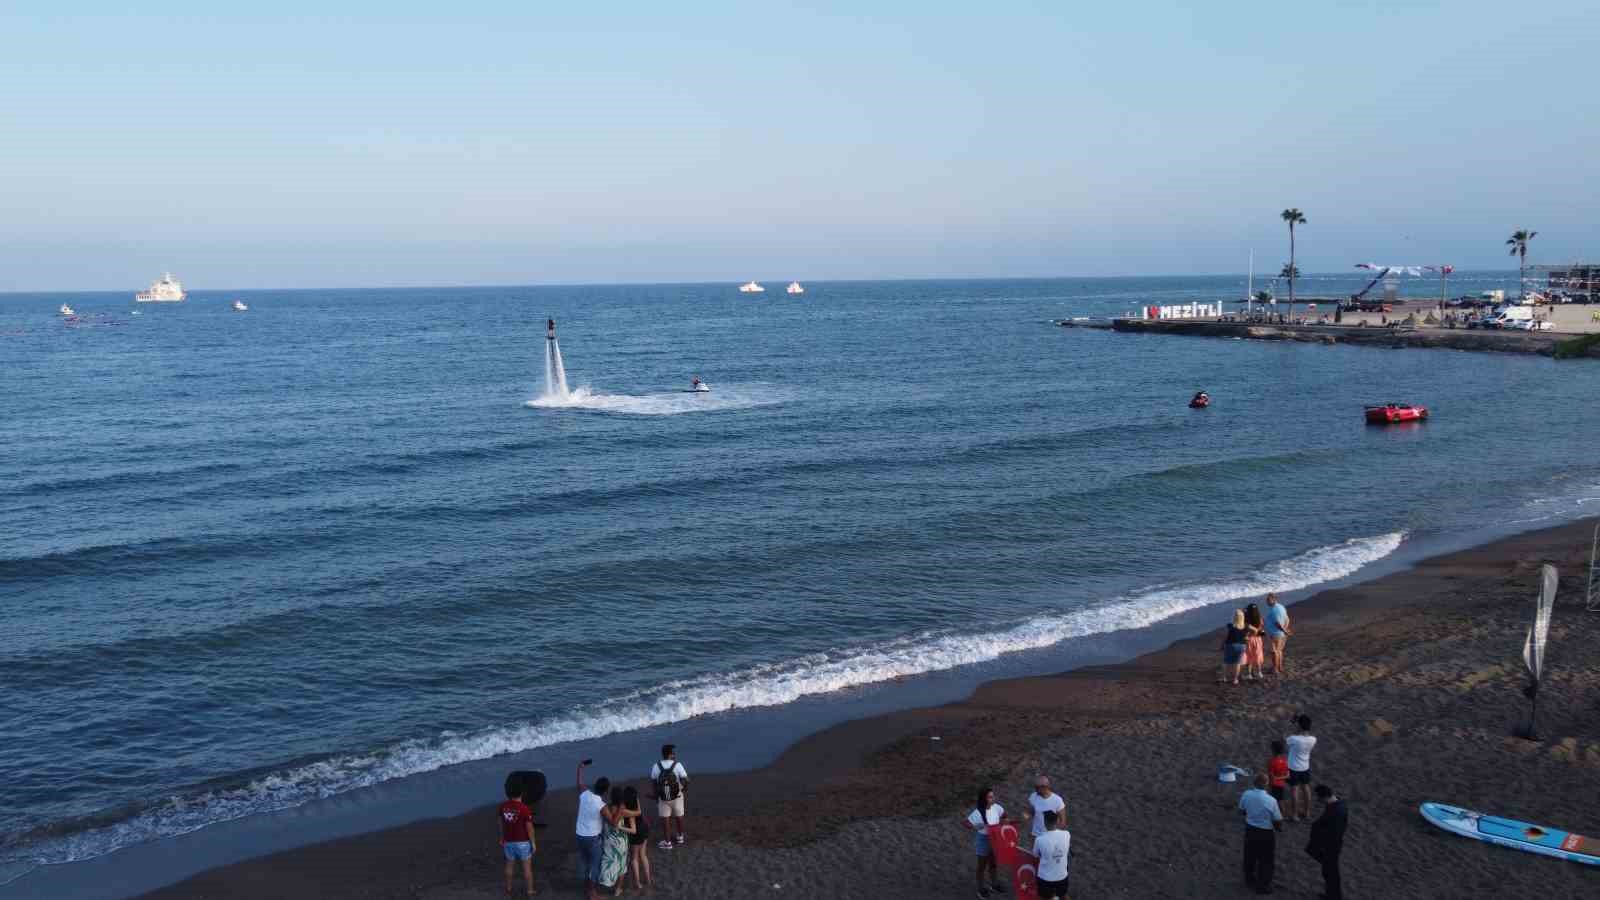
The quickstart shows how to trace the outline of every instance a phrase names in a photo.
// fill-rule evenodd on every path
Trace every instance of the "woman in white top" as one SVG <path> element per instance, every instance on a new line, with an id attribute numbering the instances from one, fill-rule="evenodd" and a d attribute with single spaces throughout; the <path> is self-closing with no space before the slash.
<path id="1" fill-rule="evenodd" d="M 984 788 L 978 793 L 975 805 L 963 822 L 964 827 L 975 832 L 974 848 L 977 859 L 976 866 L 977 895 L 981 898 L 987 898 L 994 892 L 1002 892 L 1005 888 L 999 881 L 994 851 L 988 836 L 988 827 L 1006 822 L 1004 808 L 996 802 L 994 791 L 990 788 Z M 988 883 L 984 882 L 986 869 L 989 874 Z"/>

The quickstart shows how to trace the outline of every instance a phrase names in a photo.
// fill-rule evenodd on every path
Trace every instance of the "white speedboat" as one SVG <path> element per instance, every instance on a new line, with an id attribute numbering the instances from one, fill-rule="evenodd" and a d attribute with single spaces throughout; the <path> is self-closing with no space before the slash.
<path id="1" fill-rule="evenodd" d="M 69 305 L 63 302 L 59 309 L 59 315 L 66 317 L 72 317 L 76 315 L 75 310 Z"/>
<path id="2" fill-rule="evenodd" d="M 765 288 L 753 280 L 740 286 L 738 291 L 745 293 L 757 293 L 764 292 Z"/>
<path id="3" fill-rule="evenodd" d="M 241 312 L 248 310 L 248 306 L 241 301 L 236 299 L 231 304 L 233 310 Z"/>
<path id="4" fill-rule="evenodd" d="M 787 294 L 803 294 L 806 290 L 796 281 L 789 284 L 786 290 Z"/>
<path id="5" fill-rule="evenodd" d="M 139 302 L 183 302 L 187 296 L 180 282 L 169 273 L 164 273 L 161 278 L 151 283 L 150 288 L 146 291 L 136 293 L 135 299 Z"/>

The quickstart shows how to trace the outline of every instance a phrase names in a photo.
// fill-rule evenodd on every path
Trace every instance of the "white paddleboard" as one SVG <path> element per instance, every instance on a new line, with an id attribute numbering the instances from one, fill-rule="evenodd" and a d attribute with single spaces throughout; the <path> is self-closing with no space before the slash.
<path id="1" fill-rule="evenodd" d="M 1428 801 L 1420 806 L 1422 816 L 1437 827 L 1462 836 L 1509 848 L 1563 859 L 1584 864 L 1600 866 L 1600 840 L 1562 830 L 1494 816 Z"/>

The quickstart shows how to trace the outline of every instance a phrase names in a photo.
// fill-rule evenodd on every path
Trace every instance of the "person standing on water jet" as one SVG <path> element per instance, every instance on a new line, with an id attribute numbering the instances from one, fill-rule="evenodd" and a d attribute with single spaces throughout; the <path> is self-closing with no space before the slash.
<path id="1" fill-rule="evenodd" d="M 556 339 L 555 330 L 555 324 L 553 318 L 547 319 L 547 340 L 553 341 Z"/>

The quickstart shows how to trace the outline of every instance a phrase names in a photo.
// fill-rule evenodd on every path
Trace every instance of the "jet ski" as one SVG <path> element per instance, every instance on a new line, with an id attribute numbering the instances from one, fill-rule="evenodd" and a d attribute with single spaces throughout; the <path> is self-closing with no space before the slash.
<path id="1" fill-rule="evenodd" d="M 692 380 L 690 388 L 684 391 L 687 393 L 708 393 L 712 389 L 697 377 Z"/>
<path id="2" fill-rule="evenodd" d="M 1208 408 L 1210 400 L 1209 395 L 1204 392 L 1198 392 L 1189 402 L 1188 407 L 1195 409 Z"/>

